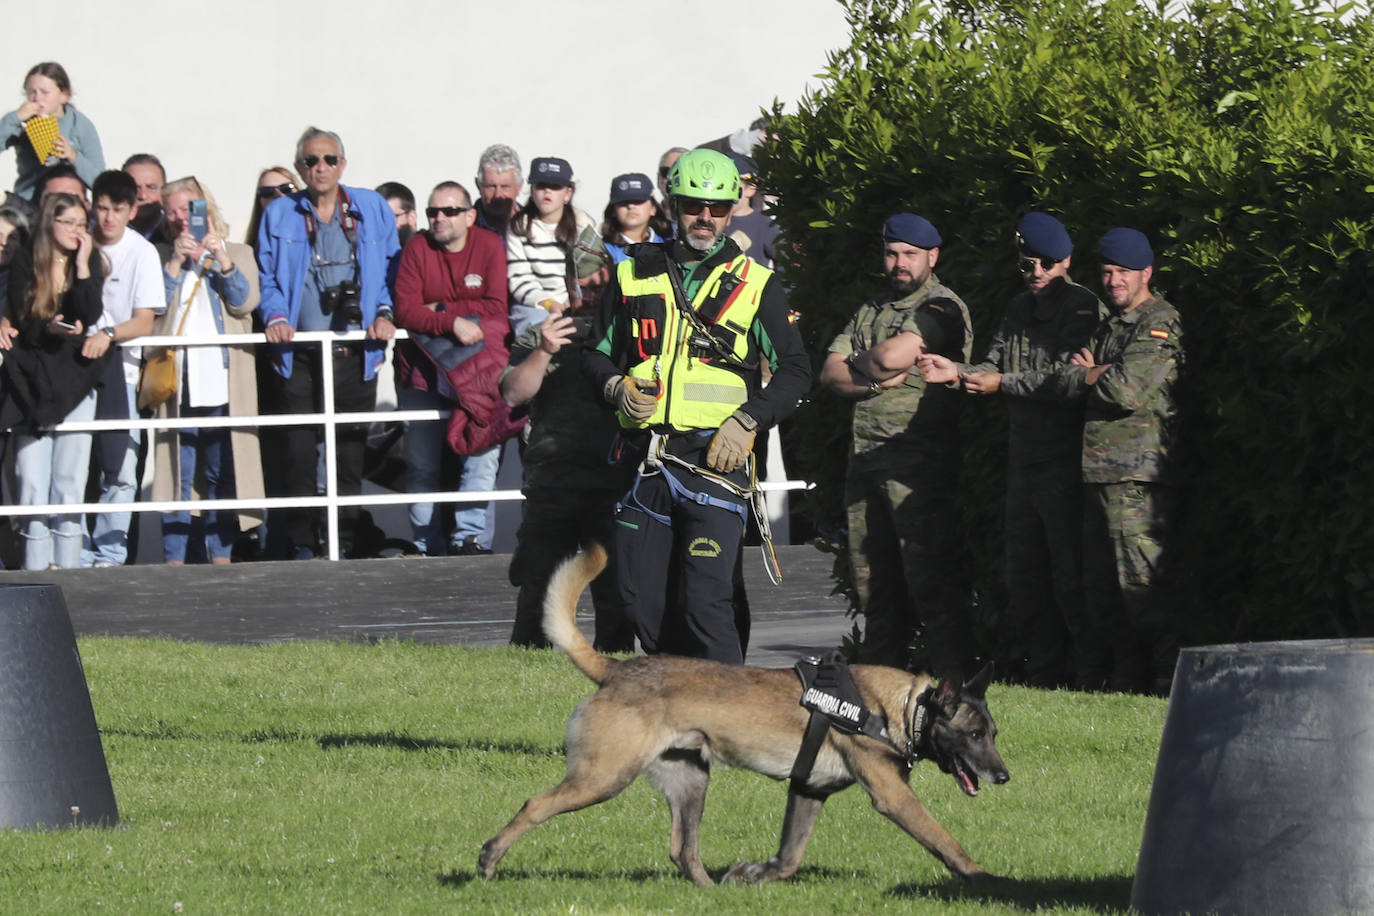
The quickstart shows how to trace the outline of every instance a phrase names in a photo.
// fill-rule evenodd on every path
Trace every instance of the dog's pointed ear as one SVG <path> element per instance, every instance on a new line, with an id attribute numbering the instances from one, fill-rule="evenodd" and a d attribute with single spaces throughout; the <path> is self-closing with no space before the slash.
<path id="1" fill-rule="evenodd" d="M 947 676 L 940 681 L 933 697 L 933 703 L 939 708 L 944 711 L 945 715 L 951 717 L 956 713 L 959 700 L 959 694 L 958 679 Z"/>
<path id="2" fill-rule="evenodd" d="M 986 690 L 994 675 L 994 663 L 989 660 L 969 681 L 964 684 L 964 691 L 980 700 L 985 698 Z"/>

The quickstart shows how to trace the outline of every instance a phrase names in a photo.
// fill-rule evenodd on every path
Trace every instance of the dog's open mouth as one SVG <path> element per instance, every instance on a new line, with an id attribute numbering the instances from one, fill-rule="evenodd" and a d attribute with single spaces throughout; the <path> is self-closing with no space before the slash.
<path id="1" fill-rule="evenodd" d="M 977 796 L 979 792 L 979 781 L 975 774 L 958 755 L 952 755 L 953 773 L 961 789 L 969 796 Z"/>

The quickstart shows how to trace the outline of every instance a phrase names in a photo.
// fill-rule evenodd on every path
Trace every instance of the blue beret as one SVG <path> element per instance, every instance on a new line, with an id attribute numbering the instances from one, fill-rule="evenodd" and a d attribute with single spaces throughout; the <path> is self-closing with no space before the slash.
<path id="1" fill-rule="evenodd" d="M 1030 212 L 1021 219 L 1016 228 L 1018 248 L 1022 253 L 1062 260 L 1070 256 L 1073 248 L 1072 241 L 1068 232 L 1059 220 L 1043 212 Z"/>
<path id="2" fill-rule="evenodd" d="M 930 249 L 941 245 L 942 239 L 935 227 L 927 220 L 917 215 L 909 213 L 902 213 L 890 217 L 883 226 L 883 241 L 898 241 L 921 248 Z"/>
<path id="3" fill-rule="evenodd" d="M 1107 232 L 1100 240 L 1099 245 L 1101 259 L 1104 264 L 1113 264 L 1133 270 L 1140 270 L 1152 265 L 1154 254 L 1146 236 L 1138 230 L 1122 227 L 1118 227 Z"/>

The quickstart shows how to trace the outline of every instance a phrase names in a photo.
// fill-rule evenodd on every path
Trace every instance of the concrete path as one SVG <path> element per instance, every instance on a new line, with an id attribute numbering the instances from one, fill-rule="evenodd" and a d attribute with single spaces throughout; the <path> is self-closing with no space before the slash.
<path id="1" fill-rule="evenodd" d="M 373 640 L 395 638 L 435 644 L 499 646 L 508 642 L 516 594 L 506 577 L 509 555 L 375 560 L 243 563 L 230 566 L 141 566 L 41 572 L 0 571 L 0 586 L 24 583 L 52 583 L 61 587 L 78 637 L 93 634 L 154 637 L 225 644 L 268 644 L 294 640 Z M 830 556 L 806 545 L 779 548 L 784 580 L 778 587 L 768 581 L 757 547 L 746 549 L 744 571 L 754 620 L 747 663 L 768 667 L 790 667 L 799 655 L 813 654 L 838 645 L 852 627 L 842 597 L 831 596 Z M 584 595 L 581 608 L 590 614 L 590 603 Z"/>

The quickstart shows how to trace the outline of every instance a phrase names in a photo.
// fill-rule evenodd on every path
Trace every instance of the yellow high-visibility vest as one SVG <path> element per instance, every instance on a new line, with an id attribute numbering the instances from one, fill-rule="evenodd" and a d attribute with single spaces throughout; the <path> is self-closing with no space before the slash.
<path id="1" fill-rule="evenodd" d="M 666 272 L 646 277 L 635 277 L 635 262 L 630 258 L 618 265 L 618 278 L 628 316 L 631 360 L 628 376 L 659 381 L 658 405 L 654 413 L 642 422 L 619 416 L 623 428 L 646 428 L 667 425 L 680 430 L 716 428 L 749 398 L 748 370 L 722 359 L 712 350 L 692 345 L 692 338 L 700 333 L 676 305 L 672 284 Z M 715 267 L 699 288 L 690 305 L 710 331 L 741 363 L 747 360 L 749 334 L 759 307 L 763 289 L 773 272 L 742 254 Z"/>

